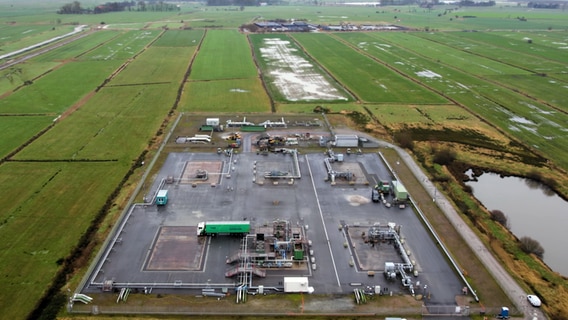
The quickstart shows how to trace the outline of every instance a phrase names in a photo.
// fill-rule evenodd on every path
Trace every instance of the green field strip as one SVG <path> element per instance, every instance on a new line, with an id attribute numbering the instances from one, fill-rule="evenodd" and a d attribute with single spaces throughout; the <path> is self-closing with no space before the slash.
<path id="1" fill-rule="evenodd" d="M 566 25 L 561 22 L 565 18 L 559 10 L 529 10 L 525 7 L 508 6 L 502 10 L 498 10 L 494 7 L 461 7 L 460 10 L 439 17 L 445 20 L 453 19 L 451 21 L 457 24 L 456 30 L 546 30 L 550 27 L 564 29 Z M 433 19 L 430 27 L 438 28 L 439 20 Z M 521 16 L 525 18 L 525 22 L 520 20 Z M 462 23 L 467 24 L 459 27 Z M 448 7 L 453 9 L 453 6 Z M 459 16 L 456 19 L 455 15 Z"/>
<path id="2" fill-rule="evenodd" d="M 547 30 L 545 31 L 506 31 L 496 31 L 490 33 L 494 36 L 502 37 L 508 40 L 512 39 L 516 41 L 521 41 L 520 45 L 528 44 L 528 39 L 530 39 L 532 44 L 539 46 L 537 47 L 543 46 L 548 47 L 554 50 L 566 51 L 568 44 L 568 37 L 565 31 L 553 30 Z M 531 51 L 536 51 L 536 53 L 541 53 L 545 55 L 549 55 L 553 52 L 547 51 L 549 50 L 543 51 L 539 50 L 535 47 L 531 47 Z M 500 45 L 500 42 L 496 41 L 494 45 Z M 556 54 L 552 55 L 556 57 Z"/>
<path id="3" fill-rule="evenodd" d="M 129 85 L 159 83 L 164 83 L 176 86 L 180 83 L 189 65 L 191 57 L 196 47 L 157 47 L 151 46 L 138 56 L 116 75 L 106 86 Z"/>
<path id="4" fill-rule="evenodd" d="M 83 106 L 14 156 L 15 160 L 61 160 L 65 159 L 82 161 L 87 160 L 116 160 L 129 162 L 136 158 L 148 144 L 161 125 L 164 118 L 173 105 L 177 91 L 177 86 L 155 86 L 135 86 L 106 88 L 98 92 Z"/>
<path id="5" fill-rule="evenodd" d="M 217 80 L 218 81 L 192 81 L 187 83 L 180 102 L 179 110 L 183 112 L 209 112 L 213 111 L 220 112 L 271 112 L 271 106 L 270 100 L 259 78 L 251 78 L 249 79 Z"/>
<path id="6" fill-rule="evenodd" d="M 551 79 L 548 77 L 542 77 L 540 73 L 531 72 L 529 75 L 505 75 L 497 76 L 485 75 L 484 78 L 509 89 L 532 98 L 536 101 L 543 101 L 548 102 L 550 106 L 560 111 L 566 111 L 566 103 L 564 103 L 565 99 L 567 82 L 563 82 L 562 79 Z M 546 59 L 539 70 L 541 71 L 547 63 Z M 526 57 L 522 57 L 520 61 L 528 59 Z M 568 73 L 568 65 L 564 68 L 566 68 Z M 446 63 L 445 59 L 442 63 Z"/>
<path id="7" fill-rule="evenodd" d="M 10 25 L 0 29 L 0 52 L 5 53 L 13 52 L 62 35 L 72 32 L 75 26 L 71 26 L 37 25 L 33 24 L 27 25 Z"/>
<path id="8" fill-rule="evenodd" d="M 75 58 L 107 42 L 120 34 L 118 31 L 107 31 L 105 30 L 91 33 L 85 37 L 75 40 L 70 43 L 33 58 L 31 61 L 37 62 L 60 61 Z"/>
<path id="9" fill-rule="evenodd" d="M 90 61 L 88 62 L 76 62 L 68 63 L 54 71 L 47 74 L 39 79 L 34 81 L 32 85 L 26 86 L 7 97 L 0 100 L 0 114 L 53 113 L 62 113 L 70 107 L 77 101 L 103 83 L 104 79 L 110 75 L 120 64 L 116 61 L 109 62 L 97 61 Z"/>
<path id="10" fill-rule="evenodd" d="M 444 40 L 438 41 L 432 41 L 429 39 L 424 39 L 418 35 L 422 33 L 407 33 L 403 34 L 383 33 L 380 37 L 399 46 L 407 48 L 414 48 L 423 56 L 452 66 L 465 72 L 480 76 L 489 75 L 530 74 L 530 71 L 525 70 L 474 54 L 445 45 Z M 388 50 L 387 47 L 382 49 Z"/>
<path id="11" fill-rule="evenodd" d="M 60 62 L 25 62 L 27 63 L 22 63 L 4 70 L 0 71 L 0 95 L 17 89 L 23 85 L 27 81 L 34 81 L 35 79 L 43 74 L 48 72 L 52 69 L 61 64 Z"/>
<path id="12" fill-rule="evenodd" d="M 567 73 L 557 74 L 553 74 L 551 78 L 557 79 L 566 83 L 568 83 L 568 71 Z"/>
<path id="13" fill-rule="evenodd" d="M 200 80 L 244 79 L 248 79 L 257 77 L 257 71 L 251 55 L 251 51 L 246 36 L 240 33 L 236 30 L 210 30 L 206 34 L 202 44 L 192 65 L 189 80 Z"/>
<path id="14" fill-rule="evenodd" d="M 568 72 L 568 57 L 567 50 L 553 48 L 540 45 L 533 43 L 530 44 L 519 35 L 514 33 L 513 34 L 472 32 L 464 32 L 460 33 L 439 33 L 417 34 L 417 36 L 443 42 L 448 45 L 515 66 L 537 73 L 562 73 Z"/>
<path id="15" fill-rule="evenodd" d="M 183 20 L 186 26 L 195 29 L 219 29 L 223 28 L 228 29 L 236 29 L 245 23 L 249 23 L 253 20 L 255 16 L 259 16 L 263 12 L 268 12 L 267 7 L 246 6 L 246 10 L 240 10 L 235 6 L 233 7 L 210 7 L 203 9 L 197 9 L 197 11 L 183 12 L 178 15 L 176 14 L 175 19 L 180 21 Z"/>
<path id="16" fill-rule="evenodd" d="M 51 283 L 54 276 L 59 268 L 58 261 L 68 256 L 114 189 L 128 170 L 127 166 L 105 163 L 78 164 L 60 163 L 5 163 L 0 166 L 0 189 L 4 195 L 0 200 L 3 209 L 0 214 L 0 239 L 1 243 L 0 258 L 0 284 L 5 290 L 0 291 L 0 301 L 9 302 L 13 307 L 2 307 L 2 317 L 8 319 L 20 319 L 32 310 L 44 291 Z"/>
<path id="17" fill-rule="evenodd" d="M 159 30 L 132 30 L 125 33 L 102 46 L 80 57 L 80 60 L 92 60 L 101 61 L 115 60 L 124 61 L 139 53 L 159 35 L 161 31 Z"/>
<path id="18" fill-rule="evenodd" d="M 153 43 L 152 47 L 194 47 L 198 46 L 203 36 L 204 32 L 203 30 L 168 30 L 156 41 Z"/>
<path id="19" fill-rule="evenodd" d="M 15 151 L 20 146 L 30 139 L 35 135 L 46 128 L 53 123 L 54 116 L 0 116 L 0 136 L 0 159 L 4 158 L 11 152 Z"/>
<path id="20" fill-rule="evenodd" d="M 542 77 L 535 75 L 525 75 L 521 76 L 517 75 L 511 75 L 507 76 L 502 76 L 488 77 L 494 81 L 500 83 L 521 94 L 530 96 L 537 101 L 544 103 L 553 108 L 561 112 L 568 113 L 568 82 L 561 81 L 547 77 Z"/>
<path id="21" fill-rule="evenodd" d="M 307 50 L 310 55 L 322 65 L 340 82 L 345 85 L 363 101 L 371 103 L 406 103 L 429 104 L 445 103 L 447 100 L 435 93 L 404 77 L 369 57 L 356 51 L 352 48 L 325 34 L 294 34 L 294 38 Z"/>

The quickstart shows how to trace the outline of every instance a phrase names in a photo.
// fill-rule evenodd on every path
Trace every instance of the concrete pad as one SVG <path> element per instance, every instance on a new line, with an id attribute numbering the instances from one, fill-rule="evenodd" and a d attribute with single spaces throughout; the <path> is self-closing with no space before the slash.
<path id="1" fill-rule="evenodd" d="M 145 267 L 145 271 L 196 271 L 202 269 L 202 260 L 205 247 L 204 244 L 204 238 L 200 238 L 196 237 L 196 227 L 184 226 L 165 226 L 160 228 Z"/>

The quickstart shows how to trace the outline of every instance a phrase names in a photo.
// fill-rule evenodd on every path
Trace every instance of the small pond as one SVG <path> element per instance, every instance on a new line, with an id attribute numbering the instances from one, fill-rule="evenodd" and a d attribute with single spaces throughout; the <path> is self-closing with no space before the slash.
<path id="1" fill-rule="evenodd" d="M 518 238 L 528 236 L 538 241 L 544 249 L 544 261 L 549 267 L 568 277 L 568 257 L 565 246 L 566 239 L 565 234 L 568 228 L 568 203 L 544 186 L 531 180 L 514 177 L 501 177 L 497 174 L 486 173 L 477 178 L 478 181 L 472 181 L 465 183 L 473 188 L 473 194 L 489 210 L 500 210 L 507 216 L 510 229 Z M 470 175 L 471 171 L 466 173 Z"/>

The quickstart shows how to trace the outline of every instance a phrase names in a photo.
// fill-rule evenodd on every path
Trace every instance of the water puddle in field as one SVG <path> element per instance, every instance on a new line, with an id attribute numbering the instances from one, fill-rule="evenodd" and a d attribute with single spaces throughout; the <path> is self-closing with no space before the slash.
<path id="1" fill-rule="evenodd" d="M 416 72 L 416 76 L 417 75 L 421 77 L 432 78 L 442 78 L 442 76 L 432 71 L 428 70 L 423 70 L 425 71 Z"/>
<path id="2" fill-rule="evenodd" d="M 260 48 L 262 58 L 266 61 L 268 66 L 273 70 L 269 72 L 274 79 L 273 83 L 288 101 L 333 100 L 348 100 L 347 97 L 343 96 L 324 76 L 317 71 L 311 63 L 297 54 L 297 49 L 292 47 L 289 41 L 286 41 L 279 38 L 268 38 L 264 40 L 264 47 Z"/>

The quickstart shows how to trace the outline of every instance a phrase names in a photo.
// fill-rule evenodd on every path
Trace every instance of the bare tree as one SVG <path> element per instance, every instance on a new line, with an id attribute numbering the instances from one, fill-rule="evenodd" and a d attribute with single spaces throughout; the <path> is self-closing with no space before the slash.
<path id="1" fill-rule="evenodd" d="M 507 216 L 500 210 L 492 210 L 491 212 L 490 210 L 491 218 L 491 219 L 497 222 L 506 228 L 509 229 L 509 225 Z"/>
<path id="2" fill-rule="evenodd" d="M 535 255 L 541 259 L 543 258 L 545 250 L 544 249 L 537 240 L 525 236 L 520 239 L 520 248 L 526 253 L 531 254 L 531 253 Z"/>

